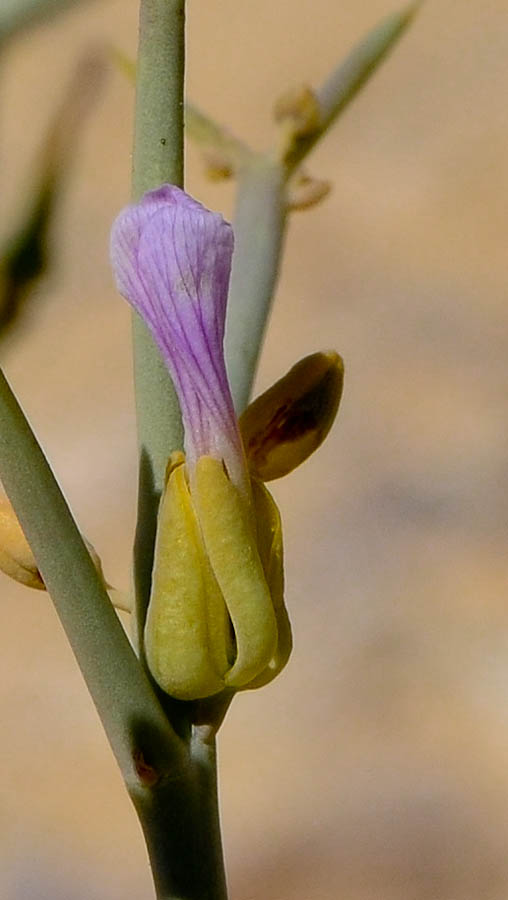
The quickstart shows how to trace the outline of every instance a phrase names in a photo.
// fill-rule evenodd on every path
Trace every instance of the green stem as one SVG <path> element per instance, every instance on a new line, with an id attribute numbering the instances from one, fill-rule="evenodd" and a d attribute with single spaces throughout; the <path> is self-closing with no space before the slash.
<path id="1" fill-rule="evenodd" d="M 209 734 L 209 729 L 194 727 L 191 742 L 191 756 L 194 770 L 200 825 L 201 859 L 202 871 L 207 873 L 206 888 L 204 884 L 202 896 L 214 900 L 227 900 L 227 889 L 225 876 L 219 813 L 217 773 L 217 755 L 215 734 Z"/>
<path id="2" fill-rule="evenodd" d="M 158 900 L 227 900 L 216 796 L 216 765 L 214 744 L 204 744 L 202 731 L 189 726 L 193 706 L 165 698 L 165 711 L 186 743 L 187 765 L 173 777 L 156 778 L 154 785 L 130 790 L 145 835 Z M 133 197 L 138 200 L 142 193 L 165 182 L 183 186 L 184 0 L 141 0 L 133 171 Z M 134 361 L 140 459 L 138 518 L 134 562 L 138 643 L 143 656 L 141 637 L 149 599 L 158 506 L 168 458 L 172 450 L 182 447 L 182 432 L 179 408 L 169 377 L 156 348 L 144 325 L 137 318 L 134 323 Z"/>
<path id="3" fill-rule="evenodd" d="M 236 409 L 239 414 L 248 403 L 277 280 L 287 221 L 284 187 L 286 175 L 282 165 L 265 156 L 258 156 L 252 163 L 243 169 L 239 176 L 237 199 L 234 223 L 235 243 L 226 327 L 226 353 L 229 377 Z"/>
<path id="4" fill-rule="evenodd" d="M 201 734 L 195 732 L 190 745 L 189 767 L 183 775 L 174 779 L 165 779 L 152 790 L 136 791 L 131 793 L 145 836 L 158 900 L 228 900 L 222 855 L 217 796 L 215 741 L 204 740 Z"/>
<path id="5" fill-rule="evenodd" d="M 184 0 L 142 0 L 140 7 L 139 46 L 137 69 L 135 127 L 133 161 L 133 199 L 137 199 L 146 191 L 157 187 L 165 182 L 183 186 L 183 110 L 185 11 Z M 166 464 L 171 451 L 182 447 L 183 435 L 178 402 L 168 373 L 145 325 L 136 315 L 133 321 L 134 371 L 140 460 L 137 528 L 134 559 L 134 571 L 138 641 L 142 634 L 149 597 L 158 505 L 163 484 Z"/>
<path id="6" fill-rule="evenodd" d="M 138 662 L 96 570 L 49 465 L 23 413 L 4 376 L 0 370 L 0 476 L 22 526 L 98 711 L 126 782 L 136 785 L 138 778 L 136 760 L 142 757 L 159 773 L 175 772 L 181 767 L 184 747 L 172 730 L 147 678 Z"/>

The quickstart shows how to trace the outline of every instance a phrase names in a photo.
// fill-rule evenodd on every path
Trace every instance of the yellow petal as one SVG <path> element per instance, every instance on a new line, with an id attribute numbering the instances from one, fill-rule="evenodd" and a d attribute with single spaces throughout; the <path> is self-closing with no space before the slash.
<path id="1" fill-rule="evenodd" d="M 327 353 L 319 352 L 306 357 L 300 361 L 282 378 L 250 404 L 240 418 L 239 423 L 250 473 L 264 482 L 286 475 L 301 463 L 323 442 L 333 423 L 338 409 L 342 393 L 344 372 L 343 361 L 337 353 L 332 351 Z"/>
<path id="2" fill-rule="evenodd" d="M 267 667 L 255 678 L 243 687 L 246 689 L 252 689 L 263 686 L 275 678 L 287 663 L 292 649 L 292 636 L 290 623 L 284 600 L 283 546 L 281 521 L 278 509 L 270 493 L 262 483 L 254 479 L 252 483 L 253 497 L 256 519 L 258 526 L 258 546 L 261 560 L 271 595 L 277 626 L 277 644 L 274 654 Z"/>
<path id="3" fill-rule="evenodd" d="M 235 662 L 225 678 L 227 686 L 238 688 L 250 681 L 266 668 L 274 654 L 277 638 L 277 625 L 270 593 L 264 574 L 244 498 L 228 478 L 220 461 L 210 457 L 200 457 L 195 466 L 193 494 L 206 552 L 232 621 L 236 648 Z"/>
<path id="4" fill-rule="evenodd" d="M 210 696 L 224 688 L 223 674 L 228 666 L 225 638 L 226 613 L 221 595 L 207 566 L 197 522 L 186 479 L 184 465 L 179 465 L 171 471 L 161 503 L 159 514 L 152 587 L 145 628 L 145 646 L 148 665 L 155 680 L 164 691 L 177 699 L 190 700 Z"/>

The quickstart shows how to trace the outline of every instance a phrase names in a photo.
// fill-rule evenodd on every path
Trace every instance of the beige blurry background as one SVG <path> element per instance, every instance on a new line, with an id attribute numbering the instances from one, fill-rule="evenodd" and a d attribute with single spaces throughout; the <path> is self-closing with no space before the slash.
<path id="1" fill-rule="evenodd" d="M 273 486 L 285 520 L 288 601 L 295 633 L 295 651 L 287 671 L 271 687 L 236 701 L 220 736 L 223 819 L 232 900 L 505 900 L 508 890 L 507 304 L 508 166 L 508 14 L 504 0 L 429 0 L 409 34 L 308 163 L 310 172 L 333 180 L 335 190 L 325 204 L 292 220 L 282 276 L 257 384 L 263 389 L 304 353 L 335 346 L 347 360 L 347 383 L 339 421 L 325 446 L 302 469 Z M 135 429 L 131 381 L 129 311 L 112 289 L 107 250 L 109 225 L 129 194 L 132 88 L 119 73 L 112 72 L 80 144 L 57 226 L 58 265 L 22 330 L 1 347 L 4 366 L 58 474 L 82 528 L 100 551 L 110 580 L 126 586 L 135 504 Z M 141 833 L 95 713 L 48 599 L 1 581 L 0 899 L 9 900 L 136 900 L 152 896 Z M 188 89 L 194 101 L 260 147 L 271 141 L 270 103 L 281 90 L 304 79 L 317 84 L 366 29 L 395 7 L 390 0 L 259 0 L 254 4 L 229 0 L 189 1 Z M 18 40 L 3 61 L 0 149 L 1 231 L 29 185 L 26 178 L 47 121 L 78 55 L 92 43 L 108 42 L 134 54 L 137 10 L 135 0 L 114 0 L 84 7 Z M 206 203 L 231 216 L 234 188 L 205 183 L 197 154 L 188 151 L 187 187 Z"/>

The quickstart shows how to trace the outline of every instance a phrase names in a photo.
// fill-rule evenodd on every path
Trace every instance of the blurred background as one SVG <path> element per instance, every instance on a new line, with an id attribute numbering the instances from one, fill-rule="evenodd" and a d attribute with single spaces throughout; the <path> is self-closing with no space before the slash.
<path id="1" fill-rule="evenodd" d="M 508 224 L 508 16 L 503 0 L 428 0 L 407 35 L 307 162 L 310 174 L 332 180 L 333 192 L 321 206 L 292 217 L 283 269 L 256 386 L 263 390 L 303 355 L 335 347 L 346 359 L 346 387 L 338 421 L 326 444 L 300 469 L 272 487 L 284 517 L 288 600 L 296 646 L 286 672 L 269 687 L 236 700 L 220 735 L 222 818 L 232 900 L 505 900 L 508 890 L 508 725 L 507 388 L 508 326 L 506 255 Z M 127 587 L 135 511 L 136 469 L 129 310 L 113 289 L 108 259 L 109 224 L 129 196 L 133 87 L 122 73 L 112 66 L 74 146 L 72 165 L 51 237 L 56 263 L 28 303 L 22 321 L 0 342 L 1 361 L 45 449 L 83 531 L 99 550 L 110 582 Z M 153 896 L 142 835 L 106 740 L 48 597 L 11 584 L 2 576 L 1 591 L 0 896 L 4 900 L 133 900 Z M 271 102 L 288 87 L 303 81 L 318 85 L 361 35 L 395 7 L 392 0 L 280 0 L 188 2 L 188 93 L 202 108 L 259 148 L 272 142 Z M 29 195 L 43 136 L 78 59 L 90 48 L 111 45 L 134 57 L 138 6 L 134 0 L 105 0 L 80 6 L 17 37 L 5 50 L 0 75 L 0 235 L 6 238 Z M 235 185 L 207 182 L 198 152 L 188 148 L 187 188 L 206 204 L 232 216 Z"/>

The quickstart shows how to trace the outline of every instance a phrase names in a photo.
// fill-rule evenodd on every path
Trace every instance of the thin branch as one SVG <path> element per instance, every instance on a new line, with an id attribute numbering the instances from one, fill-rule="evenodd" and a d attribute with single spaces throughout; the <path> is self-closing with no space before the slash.
<path id="1" fill-rule="evenodd" d="M 287 223 L 287 182 L 291 174 L 363 86 L 405 31 L 420 5 L 418 1 L 385 19 L 362 41 L 333 73 L 317 93 L 321 116 L 319 126 L 304 134 L 295 134 L 279 161 L 267 156 L 254 155 L 240 172 L 234 225 L 235 246 L 226 331 L 226 352 L 230 381 L 237 412 L 241 413 L 249 401 L 267 322 L 277 282 Z"/>
<path id="2" fill-rule="evenodd" d="M 321 113 L 321 122 L 318 128 L 305 135 L 298 136 L 285 160 L 289 174 L 305 158 L 314 146 L 325 134 L 337 118 L 374 73 L 408 28 L 422 3 L 418 0 L 382 20 L 351 52 L 346 58 L 332 73 L 324 84 L 317 90 L 316 94 Z"/>
<path id="3" fill-rule="evenodd" d="M 54 17 L 68 8 L 79 5 L 84 0 L 3 0 L 0 9 L 0 44 L 7 40 L 13 38 L 27 28 L 38 24 Z"/>

